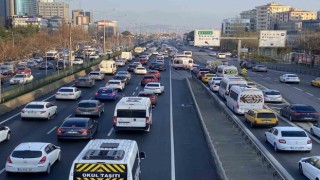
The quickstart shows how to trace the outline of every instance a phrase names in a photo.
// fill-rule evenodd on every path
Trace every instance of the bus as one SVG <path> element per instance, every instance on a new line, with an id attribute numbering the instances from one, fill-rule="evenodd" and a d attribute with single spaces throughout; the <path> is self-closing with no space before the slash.
<path id="1" fill-rule="evenodd" d="M 239 74 L 238 75 L 238 71 L 237 67 L 236 67 L 232 65 L 222 65 L 218 66 L 216 74 L 219 77 L 223 77 L 238 76 Z"/>

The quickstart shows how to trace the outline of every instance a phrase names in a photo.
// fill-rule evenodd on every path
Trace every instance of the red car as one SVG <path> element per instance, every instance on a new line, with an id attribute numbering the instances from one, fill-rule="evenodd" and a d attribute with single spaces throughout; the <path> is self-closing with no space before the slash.
<path id="1" fill-rule="evenodd" d="M 157 102 L 157 95 L 155 93 L 151 92 L 144 91 L 140 91 L 138 94 L 138 97 L 149 97 L 151 102 L 152 106 L 156 106 Z"/>
<path id="2" fill-rule="evenodd" d="M 24 67 L 18 67 L 16 70 L 16 74 L 31 74 L 32 72 L 30 68 Z"/>
<path id="3" fill-rule="evenodd" d="M 144 58 L 140 58 L 139 61 L 142 65 L 147 65 L 148 61 L 148 60 Z"/>
<path id="4" fill-rule="evenodd" d="M 157 78 L 153 75 L 145 75 L 141 81 L 140 85 L 143 86 L 145 86 L 147 83 L 152 82 L 158 82 L 158 78 Z"/>
<path id="5" fill-rule="evenodd" d="M 161 75 L 159 71 L 157 70 L 149 70 L 148 72 L 147 70 L 147 75 L 153 75 L 157 78 L 160 79 L 161 77 Z"/>

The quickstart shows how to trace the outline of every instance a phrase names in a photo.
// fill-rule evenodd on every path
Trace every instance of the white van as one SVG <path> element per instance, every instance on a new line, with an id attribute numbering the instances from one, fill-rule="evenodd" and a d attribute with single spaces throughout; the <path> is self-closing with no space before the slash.
<path id="1" fill-rule="evenodd" d="M 194 63 L 193 59 L 187 57 L 183 57 L 181 58 L 174 58 L 172 62 L 172 67 L 177 70 L 178 69 L 191 69 L 193 67 Z"/>
<path id="2" fill-rule="evenodd" d="M 117 104 L 115 108 L 113 122 L 113 127 L 115 131 L 122 130 L 139 130 L 150 131 L 150 127 L 152 123 L 152 105 L 150 99 L 147 97 L 123 97 Z"/>
<path id="3" fill-rule="evenodd" d="M 124 59 L 128 61 L 132 61 L 133 57 L 131 52 L 122 52 L 121 55 L 121 59 Z"/>
<path id="4" fill-rule="evenodd" d="M 115 74 L 116 70 L 117 72 L 117 67 L 115 61 L 111 60 L 105 60 L 101 61 L 100 65 L 99 63 L 100 72 L 106 74 Z"/>
<path id="5" fill-rule="evenodd" d="M 229 94 L 226 99 L 227 103 L 227 106 L 236 114 L 243 114 L 253 109 L 263 109 L 264 102 L 263 93 L 261 90 L 253 87 L 248 86 L 244 87 L 236 86 L 232 86 L 230 90 Z"/>
<path id="6" fill-rule="evenodd" d="M 220 96 L 224 99 L 226 99 L 226 97 L 229 93 L 230 88 L 233 86 L 247 86 L 247 81 L 240 77 L 225 77 L 223 78 L 222 78 L 218 92 Z"/>
<path id="7" fill-rule="evenodd" d="M 49 50 L 51 51 L 47 51 L 45 54 L 46 59 L 49 60 L 54 60 L 59 59 L 59 52 L 55 50 Z"/>
<path id="8" fill-rule="evenodd" d="M 141 179 L 141 168 L 140 164 L 141 160 L 145 158 L 145 152 L 139 152 L 138 146 L 136 141 L 132 140 L 118 139 L 96 139 L 90 141 L 79 154 L 73 162 L 70 171 L 69 176 L 69 180 L 77 180 L 79 179 L 84 180 L 89 179 L 87 180 L 110 179 L 137 180 Z"/>
<path id="9" fill-rule="evenodd" d="M 238 73 L 238 71 L 237 67 L 236 67 L 232 65 L 219 65 L 217 68 L 216 75 L 219 77 L 223 77 L 236 76 L 240 75 Z"/>

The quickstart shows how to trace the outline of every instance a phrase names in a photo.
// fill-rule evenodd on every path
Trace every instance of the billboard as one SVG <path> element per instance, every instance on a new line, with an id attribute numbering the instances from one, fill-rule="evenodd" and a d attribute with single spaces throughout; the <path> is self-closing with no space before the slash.
<path id="1" fill-rule="evenodd" d="M 285 47 L 286 39 L 286 33 L 288 32 L 281 30 L 261 30 L 260 32 L 259 47 Z"/>
<path id="2" fill-rule="evenodd" d="M 194 33 L 194 46 L 220 46 L 220 34 L 221 34 L 220 30 L 195 30 Z"/>

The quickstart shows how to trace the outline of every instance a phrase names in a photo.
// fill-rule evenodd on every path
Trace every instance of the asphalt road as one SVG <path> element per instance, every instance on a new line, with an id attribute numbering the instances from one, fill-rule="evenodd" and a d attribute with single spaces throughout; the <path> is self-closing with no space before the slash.
<path id="1" fill-rule="evenodd" d="M 217 174 L 213 162 L 210 158 L 210 153 L 206 143 L 198 117 L 197 118 L 195 107 L 191 104 L 192 100 L 183 76 L 172 73 L 172 104 L 170 100 L 170 70 L 168 60 L 166 63 L 167 71 L 161 73 L 162 77 L 160 81 L 165 87 L 165 93 L 158 97 L 158 104 L 153 113 L 153 124 L 149 133 L 143 132 L 119 132 L 115 133 L 112 128 L 113 116 L 114 109 L 117 102 L 122 96 L 134 96 L 143 88 L 138 84 L 143 76 L 133 75 L 130 82 L 123 91 L 117 101 L 113 102 L 104 102 L 105 113 L 98 119 L 99 123 L 99 132 L 93 137 L 97 139 L 102 138 L 131 139 L 136 140 L 141 151 L 146 151 L 147 157 L 142 163 L 142 179 L 151 180 L 165 180 L 169 179 L 186 180 L 198 180 L 217 179 Z M 52 119 L 47 121 L 37 120 L 21 120 L 19 114 L 22 107 L 1 116 L 1 122 L 5 125 L 10 127 L 12 131 L 12 137 L 10 141 L 0 143 L 1 152 L 0 157 L 0 179 L 34 180 L 53 179 L 67 179 L 73 160 L 87 143 L 87 140 L 57 141 L 56 136 L 56 130 L 61 124 L 66 117 L 73 116 L 75 107 L 78 101 L 57 101 L 53 98 L 54 93 L 51 93 L 38 99 L 52 102 L 58 106 L 58 115 Z M 10 176 L 6 176 L 4 169 L 6 158 L 17 145 L 23 142 L 50 142 L 61 147 L 62 151 L 62 161 L 54 165 L 50 175 L 38 174 L 17 174 Z M 99 87 L 105 85 L 106 81 L 113 77 L 109 76 L 102 82 L 97 81 L 95 87 L 91 88 L 82 88 L 82 96 L 80 100 L 91 99 Z M 150 61 L 155 60 L 153 56 Z M 120 70 L 125 70 L 123 66 Z"/>
<path id="2" fill-rule="evenodd" d="M 279 76 L 285 73 L 290 73 L 270 70 L 266 73 L 260 72 L 251 72 L 249 69 L 247 74 L 249 78 L 253 81 L 257 82 L 258 88 L 262 89 L 266 88 L 279 90 L 283 96 L 285 102 L 280 104 L 276 104 L 266 103 L 266 105 L 273 109 L 275 112 L 279 113 L 279 109 L 284 106 L 288 105 L 290 103 L 299 103 L 304 104 L 311 105 L 320 112 L 320 94 L 319 89 L 310 85 L 310 82 L 314 77 L 307 75 L 298 74 L 301 80 L 301 84 L 285 84 L 279 82 Z M 314 156 L 318 156 L 320 149 L 320 142 L 319 138 L 310 135 L 313 141 L 313 148 L 310 153 L 298 152 L 282 152 L 278 153 L 274 152 L 273 146 L 265 142 L 264 134 L 267 130 L 267 128 L 250 128 L 246 122 L 243 116 L 237 116 L 248 128 L 264 145 L 269 151 L 281 164 L 295 179 L 304 179 L 306 178 L 298 173 L 298 162 L 301 158 L 305 157 Z M 307 132 L 312 124 L 308 122 L 290 122 L 285 118 L 281 117 L 278 113 L 279 122 L 279 126 L 298 126 L 304 128 Z M 194 59 L 202 63 L 207 62 L 205 61 L 214 58 L 209 56 L 207 52 L 197 52 L 197 48 L 187 47 L 186 49 L 194 51 Z M 229 64 L 237 65 L 238 64 L 237 60 L 229 58 L 228 59 Z M 218 97 L 220 96 L 216 94 Z"/>

